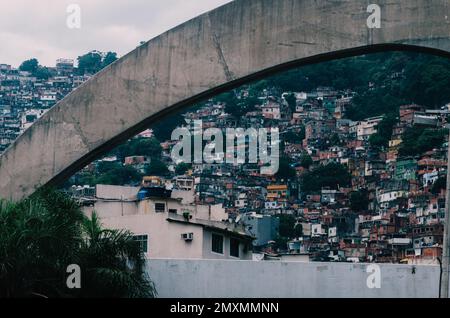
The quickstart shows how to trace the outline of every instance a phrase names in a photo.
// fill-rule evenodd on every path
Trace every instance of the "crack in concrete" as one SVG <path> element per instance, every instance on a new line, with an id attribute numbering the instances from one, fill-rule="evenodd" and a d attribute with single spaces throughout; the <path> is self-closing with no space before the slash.
<path id="1" fill-rule="evenodd" d="M 91 144 L 87 138 L 84 134 L 79 123 L 80 122 L 74 121 L 73 124 L 76 131 L 81 139 L 81 140 L 83 143 L 87 148 L 90 152 L 92 150 L 91 148 Z"/>
<path id="2" fill-rule="evenodd" d="M 70 119 L 72 121 L 68 122 L 63 120 L 60 122 L 64 125 L 65 124 L 72 125 L 76 133 L 80 138 L 85 147 L 90 151 L 92 150 L 91 148 L 91 144 L 85 135 L 81 127 L 79 122 L 73 115 L 73 113 L 69 113 Z"/>
<path id="3" fill-rule="evenodd" d="M 234 77 L 232 73 L 229 69 L 229 67 L 224 56 L 223 51 L 221 47 L 220 42 L 216 34 L 213 32 L 212 36 L 213 40 L 214 46 L 218 54 L 219 62 L 223 68 L 227 81 L 231 81 L 235 78 Z"/>

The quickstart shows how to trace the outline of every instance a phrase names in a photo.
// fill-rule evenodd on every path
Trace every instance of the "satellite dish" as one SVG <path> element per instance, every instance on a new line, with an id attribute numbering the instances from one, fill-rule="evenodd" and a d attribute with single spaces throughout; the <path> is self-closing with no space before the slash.
<path id="1" fill-rule="evenodd" d="M 238 215 L 235 220 L 235 223 L 239 223 L 239 222 L 241 219 L 241 215 Z"/>

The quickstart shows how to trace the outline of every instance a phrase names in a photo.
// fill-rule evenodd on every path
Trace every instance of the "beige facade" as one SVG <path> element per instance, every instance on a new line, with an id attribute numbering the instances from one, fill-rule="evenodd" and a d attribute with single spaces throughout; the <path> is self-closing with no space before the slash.
<path id="1" fill-rule="evenodd" d="M 186 204 L 177 198 L 160 198 L 152 197 L 137 201 L 136 195 L 139 188 L 97 185 L 97 196 L 94 204 L 84 208 L 84 212 L 88 215 L 95 211 L 106 228 L 130 230 L 143 245 L 144 252 L 148 258 L 219 259 L 233 259 L 252 260 L 251 236 L 247 235 L 243 229 L 232 223 L 228 222 L 228 216 L 220 205 L 202 205 Z"/>

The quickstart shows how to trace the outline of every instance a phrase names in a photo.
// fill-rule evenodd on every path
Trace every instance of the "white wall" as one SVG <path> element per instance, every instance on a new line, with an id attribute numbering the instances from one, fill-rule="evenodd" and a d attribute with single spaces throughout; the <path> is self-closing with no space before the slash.
<path id="1" fill-rule="evenodd" d="M 388 297 L 399 298 L 438 297 L 439 281 L 439 266 L 415 266 L 415 274 L 412 265 L 379 264 L 381 272 L 381 288 L 371 289 L 367 287 L 367 279 L 370 274 L 365 271 L 370 264 L 334 263 L 309 263 L 270 261 L 199 260 L 178 260 L 154 259 L 148 261 L 147 268 L 150 276 L 156 285 L 159 297 L 164 298 L 172 297 L 177 298 L 261 298 L 266 297 L 307 298 L 316 297 L 320 298 L 343 297 L 384 298 Z"/>
<path id="2" fill-rule="evenodd" d="M 203 228 L 200 226 L 170 222 L 166 221 L 167 213 L 149 213 L 147 214 L 127 215 L 120 217 L 102 218 L 100 222 L 107 228 L 119 229 L 123 228 L 131 230 L 136 235 L 148 235 L 148 250 L 147 257 L 158 257 L 175 258 L 181 256 L 186 259 L 195 258 L 202 258 L 203 249 Z M 194 239 L 190 242 L 185 242 L 180 235 L 184 233 L 194 233 Z"/>

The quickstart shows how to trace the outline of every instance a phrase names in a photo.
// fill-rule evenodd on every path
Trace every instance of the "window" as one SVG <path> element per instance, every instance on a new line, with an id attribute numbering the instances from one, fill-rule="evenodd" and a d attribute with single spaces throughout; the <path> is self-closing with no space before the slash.
<path id="1" fill-rule="evenodd" d="M 165 203 L 155 203 L 155 212 L 159 213 L 164 212 L 165 212 Z"/>
<path id="2" fill-rule="evenodd" d="M 169 213 L 175 213 L 176 214 L 177 213 L 177 209 L 169 209 Z"/>
<path id="3" fill-rule="evenodd" d="M 223 236 L 221 235 L 216 234 L 212 234 L 212 252 L 223 254 Z"/>
<path id="4" fill-rule="evenodd" d="M 239 242 L 240 244 L 239 240 L 231 238 L 230 241 L 230 256 L 239 258 Z"/>
<path id="5" fill-rule="evenodd" d="M 132 238 L 137 242 L 138 242 L 142 251 L 142 252 L 147 253 L 148 251 L 148 235 L 137 235 Z"/>

